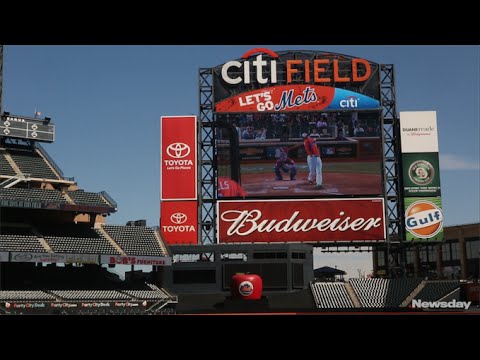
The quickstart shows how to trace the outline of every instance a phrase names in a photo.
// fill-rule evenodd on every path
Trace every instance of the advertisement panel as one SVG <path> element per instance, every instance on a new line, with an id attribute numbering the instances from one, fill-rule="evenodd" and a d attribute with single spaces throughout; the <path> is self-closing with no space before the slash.
<path id="1" fill-rule="evenodd" d="M 384 241 L 386 236 L 383 198 L 359 198 L 355 199 L 303 199 L 294 201 L 290 200 L 273 200 L 217 201 L 217 242 L 222 243 L 265 243 L 288 242 L 304 242 L 309 243 L 343 241 Z"/>
<path id="2" fill-rule="evenodd" d="M 444 240 L 443 219 L 443 214 L 441 202 L 441 197 L 431 197 L 427 198 L 419 197 L 404 198 L 405 211 L 406 239 L 408 241 L 422 241 L 435 242 Z"/>
<path id="3" fill-rule="evenodd" d="M 171 257 L 142 256 L 127 256 L 105 255 L 100 255 L 100 263 L 103 264 L 131 265 L 143 265 L 166 266 L 171 266 Z"/>
<path id="4" fill-rule="evenodd" d="M 161 174 L 160 188 L 161 200 L 197 200 L 197 121 L 196 116 L 161 116 L 161 153 L 160 157 L 161 167 Z"/>
<path id="5" fill-rule="evenodd" d="M 9 253 L 7 252 L 0 252 L 0 262 L 8 262 L 9 260 Z"/>
<path id="6" fill-rule="evenodd" d="M 165 243 L 170 244 L 197 244 L 198 240 L 198 205 L 196 201 L 183 201 L 167 202 L 163 201 L 161 205 L 160 230 Z"/>
<path id="7" fill-rule="evenodd" d="M 439 163 L 438 153 L 407 153 L 402 155 L 404 187 L 404 195 L 410 197 L 415 197 L 430 196 L 435 197 L 441 195 L 440 188 Z"/>
<path id="8" fill-rule="evenodd" d="M 403 112 L 400 112 L 400 123 L 401 141 L 402 153 L 419 153 L 428 152 L 430 153 L 439 151 L 438 144 L 438 137 L 436 111 L 407 111 Z"/>
<path id="9" fill-rule="evenodd" d="M 17 252 L 11 252 L 11 262 L 31 262 L 54 263 L 71 263 L 94 264 L 99 264 L 99 255 L 93 254 L 74 254 L 52 253 L 54 254 L 46 253 Z"/>
<path id="10" fill-rule="evenodd" d="M 222 198 L 287 198 L 349 196 L 383 196 L 382 177 L 382 119 L 381 114 L 379 64 L 342 54 L 314 51 L 285 51 L 277 52 L 264 48 L 256 48 L 248 51 L 238 60 L 232 60 L 213 68 L 214 108 L 215 120 L 217 124 L 218 174 L 223 182 L 219 183 L 217 197 Z M 224 191 L 222 183 L 231 182 L 236 191 Z"/>
<path id="11" fill-rule="evenodd" d="M 322 110 L 371 109 L 379 108 L 380 104 L 378 100 L 359 93 L 343 89 L 340 89 L 329 86 L 319 86 L 318 85 L 284 85 L 280 86 L 263 88 L 242 93 L 218 102 L 215 106 L 215 113 L 264 112 L 316 111 Z"/>
<path id="12" fill-rule="evenodd" d="M 231 115 L 223 114 L 216 115 L 216 120 L 224 126 L 217 131 L 218 167 L 219 176 L 230 178 L 240 184 L 244 191 L 246 198 L 273 197 L 328 197 L 336 195 L 374 196 L 383 194 L 382 181 L 382 155 L 381 120 L 380 113 L 375 111 L 342 112 L 280 113 L 274 114 L 256 113 Z M 234 168 L 239 168 L 238 176 L 231 176 Z M 229 197 L 219 188 L 219 197 Z"/>
<path id="13" fill-rule="evenodd" d="M 213 68 L 214 102 L 218 104 L 225 99 L 229 99 L 224 105 L 231 101 L 248 106 L 263 103 L 267 108 L 256 107 L 254 111 L 279 111 L 270 108 L 269 101 L 279 105 L 282 101 L 286 105 L 301 106 L 303 102 L 313 103 L 319 100 L 320 109 L 326 109 L 327 105 L 332 109 L 341 109 L 353 106 L 359 93 L 375 100 L 376 105 L 367 105 L 371 108 L 379 106 L 380 90 L 379 64 L 363 59 L 347 55 L 328 52 L 303 50 L 299 51 L 284 51 L 276 52 L 266 48 L 254 48 L 243 54 L 240 59 L 229 61 Z M 235 96 L 244 92 L 248 97 L 241 100 Z M 311 89 L 306 91 L 306 87 L 294 87 L 301 84 L 309 85 Z M 268 92 L 272 89 L 275 93 L 265 94 L 264 90 Z M 356 106 L 362 107 L 363 99 Z M 312 98 L 315 91 L 317 99 Z M 219 108 L 216 111 L 228 111 Z M 311 110 L 319 110 L 317 106 Z M 236 111 L 230 108 L 229 112 Z"/>

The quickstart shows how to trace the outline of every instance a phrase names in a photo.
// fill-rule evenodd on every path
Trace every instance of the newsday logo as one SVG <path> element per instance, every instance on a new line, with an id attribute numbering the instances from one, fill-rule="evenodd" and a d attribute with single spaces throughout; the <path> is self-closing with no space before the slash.
<path id="1" fill-rule="evenodd" d="M 463 309 L 468 310 L 472 302 L 459 301 L 453 300 L 448 302 L 446 301 L 434 301 L 432 302 L 428 301 L 424 301 L 416 299 L 412 301 L 411 308 L 432 309 Z"/>

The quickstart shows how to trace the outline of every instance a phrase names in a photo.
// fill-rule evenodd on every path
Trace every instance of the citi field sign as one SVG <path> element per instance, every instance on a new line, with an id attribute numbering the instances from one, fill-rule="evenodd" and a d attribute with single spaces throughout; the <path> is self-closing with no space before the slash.
<path id="1" fill-rule="evenodd" d="M 229 61 L 222 65 L 214 68 L 216 111 L 217 113 L 236 112 L 260 112 L 336 110 L 375 109 L 380 108 L 379 95 L 379 65 L 360 58 L 354 58 L 339 54 L 305 51 L 291 52 L 287 51 L 277 53 L 265 48 L 256 48 L 246 52 L 239 60 Z"/>

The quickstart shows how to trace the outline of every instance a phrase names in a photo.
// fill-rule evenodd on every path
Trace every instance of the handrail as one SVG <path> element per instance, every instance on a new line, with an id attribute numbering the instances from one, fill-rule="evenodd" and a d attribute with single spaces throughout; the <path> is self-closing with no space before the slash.
<path id="1" fill-rule="evenodd" d="M 99 194 L 103 196 L 114 208 L 117 208 L 117 204 L 109 194 L 105 191 L 101 191 Z"/>
<path id="2" fill-rule="evenodd" d="M 52 158 L 41 145 L 40 143 L 36 142 L 35 141 L 35 146 L 47 160 L 60 176 L 63 179 L 69 181 L 74 181 L 74 177 L 65 177 L 63 172 L 60 168 Z"/>

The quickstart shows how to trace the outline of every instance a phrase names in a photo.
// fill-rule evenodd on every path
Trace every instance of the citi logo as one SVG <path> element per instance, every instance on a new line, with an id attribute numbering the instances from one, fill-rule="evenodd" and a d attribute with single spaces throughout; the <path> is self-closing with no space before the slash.
<path id="1" fill-rule="evenodd" d="M 245 53 L 241 58 L 246 60 L 242 63 L 238 61 L 230 61 L 224 64 L 221 71 L 222 78 L 226 83 L 234 85 L 241 83 L 247 84 L 251 83 L 250 74 L 250 68 L 252 64 L 256 71 L 256 81 L 261 84 L 266 84 L 270 79 L 263 77 L 263 67 L 268 65 L 266 60 L 263 60 L 263 55 L 261 54 L 257 55 L 255 60 L 250 63 L 247 59 L 255 53 L 264 53 L 275 59 L 279 57 L 278 54 L 271 50 L 264 48 L 255 48 Z M 277 65 L 276 60 L 270 60 L 270 69 L 268 72 L 271 76 L 270 80 L 273 84 L 277 83 Z M 230 68 L 234 68 L 241 69 L 243 66 L 243 77 L 239 76 L 234 78 L 229 75 Z"/>
<path id="2" fill-rule="evenodd" d="M 411 204 L 407 209 L 405 215 L 406 229 L 412 234 L 417 237 L 425 239 L 433 237 L 441 231 L 443 227 L 443 211 L 436 205 L 430 201 L 420 200 Z"/>
<path id="3" fill-rule="evenodd" d="M 468 310 L 471 304 L 471 301 L 467 302 L 454 300 L 448 302 L 446 301 L 432 301 L 434 302 L 427 301 L 423 301 L 419 299 L 414 299 L 416 300 L 412 300 L 411 308 L 432 309 L 439 309 L 439 308 L 443 309 L 447 308 L 452 309 L 463 309 Z"/>
<path id="4" fill-rule="evenodd" d="M 181 213 L 175 213 L 171 215 L 170 219 L 172 223 L 179 225 L 185 223 L 188 219 L 188 218 L 185 214 Z"/>
<path id="5" fill-rule="evenodd" d="M 357 108 L 358 106 L 358 104 L 359 98 L 358 98 L 354 96 L 350 96 L 345 99 L 340 101 L 339 105 L 340 105 L 341 108 Z"/>
<path id="6" fill-rule="evenodd" d="M 173 143 L 169 145 L 166 149 L 166 153 L 171 157 L 175 159 L 181 159 L 187 157 L 190 153 L 191 151 L 190 146 L 184 143 L 178 142 L 177 143 Z"/>

